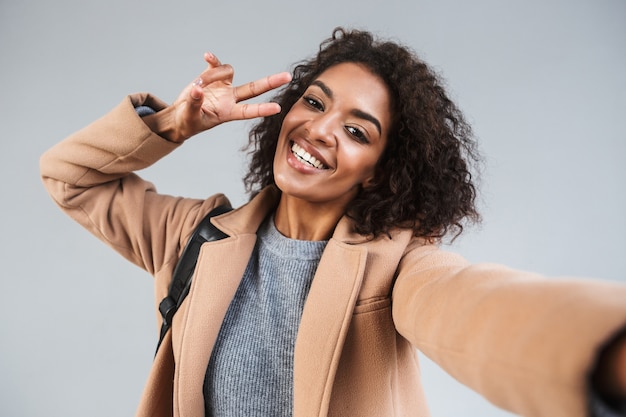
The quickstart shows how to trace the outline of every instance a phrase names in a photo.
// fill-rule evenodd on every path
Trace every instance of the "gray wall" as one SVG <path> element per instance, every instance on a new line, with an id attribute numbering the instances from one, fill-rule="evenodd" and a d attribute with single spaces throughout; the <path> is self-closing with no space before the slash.
<path id="1" fill-rule="evenodd" d="M 482 189 L 483 226 L 471 230 L 451 247 L 474 261 L 494 261 L 552 276 L 573 275 L 625 280 L 626 180 L 624 117 L 626 108 L 626 3 L 622 0 L 422 0 L 281 2 L 241 1 L 88 1 L 0 0 L 0 87 L 2 208 L 0 242 L 2 258 L 0 318 L 0 416 L 103 416 L 132 415 L 151 361 L 155 340 L 151 279 L 146 273 L 127 263 L 59 212 L 45 193 L 38 177 L 38 156 L 56 142 L 109 110 L 129 92 L 151 91 L 168 102 L 204 68 L 202 53 L 208 49 L 236 68 L 236 81 L 243 82 L 290 68 L 291 63 L 315 52 L 318 44 L 337 25 L 366 28 L 409 44 L 446 77 L 451 93 L 473 123 L 487 160 Z M 230 195 L 235 203 L 243 203 L 241 155 L 236 152 L 245 142 L 248 122 L 223 126 L 197 138 L 143 174 L 165 192 L 200 197 L 220 190 Z M 424 361 L 424 379 L 434 416 L 508 416 Z"/>

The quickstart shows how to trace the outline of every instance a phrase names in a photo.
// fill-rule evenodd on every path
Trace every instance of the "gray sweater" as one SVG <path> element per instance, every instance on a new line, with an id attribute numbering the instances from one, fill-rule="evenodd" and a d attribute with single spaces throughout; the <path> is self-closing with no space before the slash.
<path id="1" fill-rule="evenodd" d="M 253 416 L 291 416 L 293 397 L 293 362 L 294 346 L 303 307 L 315 272 L 327 241 L 305 241 L 290 239 L 278 233 L 272 218 L 263 223 L 258 232 L 258 240 L 241 282 L 226 314 L 207 369 L 204 390 L 206 416 L 218 417 Z"/>

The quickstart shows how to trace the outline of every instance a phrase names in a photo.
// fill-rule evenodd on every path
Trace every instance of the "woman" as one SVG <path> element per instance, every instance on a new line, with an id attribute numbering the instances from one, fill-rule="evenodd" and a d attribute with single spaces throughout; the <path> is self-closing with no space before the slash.
<path id="1" fill-rule="evenodd" d="M 131 95 L 112 112 L 54 147 L 42 157 L 41 170 L 47 189 L 61 208 L 101 239 L 155 276 L 157 303 L 164 298 L 179 254 L 198 222 L 214 207 L 229 203 L 222 194 L 199 201 L 156 194 L 154 187 L 132 172 L 152 164 L 195 134 L 231 120 L 264 117 L 251 132 L 251 163 L 245 180 L 253 196 L 249 203 L 212 221 L 230 237 L 203 245 L 191 288 L 156 356 L 137 414 L 143 416 L 261 415 L 330 416 L 429 416 L 421 386 L 416 347 L 452 375 L 500 407 L 525 416 L 586 416 L 589 403 L 617 406 L 626 394 L 626 342 L 622 332 L 626 322 L 626 287 L 614 283 L 577 280 L 549 280 L 496 265 L 472 265 L 436 246 L 445 235 L 460 233 L 464 219 L 477 220 L 470 167 L 476 159 L 471 131 L 431 70 L 407 49 L 394 43 L 377 41 L 367 32 L 337 30 L 314 58 L 295 67 L 293 76 L 282 72 L 236 88 L 231 85 L 233 70 L 210 54 L 204 55 L 209 67 L 169 106 L 148 94 Z M 286 84 L 274 103 L 247 104 L 243 101 Z"/>

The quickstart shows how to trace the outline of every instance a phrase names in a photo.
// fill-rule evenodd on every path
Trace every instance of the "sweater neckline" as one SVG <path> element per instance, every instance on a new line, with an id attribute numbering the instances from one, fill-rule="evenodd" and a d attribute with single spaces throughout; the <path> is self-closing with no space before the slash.
<path id="1" fill-rule="evenodd" d="M 274 253 L 284 258 L 298 259 L 303 260 L 320 260 L 323 252 L 328 242 L 327 240 L 318 241 L 314 241 L 293 239 L 285 236 L 279 232 L 275 225 L 274 217 L 273 215 L 265 219 L 259 228 L 257 233 L 259 238 L 266 247 Z"/>

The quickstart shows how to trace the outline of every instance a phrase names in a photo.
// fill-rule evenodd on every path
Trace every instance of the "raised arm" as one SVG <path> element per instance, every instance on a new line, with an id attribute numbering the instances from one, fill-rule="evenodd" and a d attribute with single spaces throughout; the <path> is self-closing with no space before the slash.
<path id="1" fill-rule="evenodd" d="M 201 201 L 158 194 L 154 186 L 138 177 L 132 172 L 148 167 L 176 148 L 178 144 L 193 135 L 227 121 L 271 115 L 281 110 L 276 103 L 246 104 L 242 102 L 290 81 L 289 73 L 276 74 L 238 87 L 232 86 L 233 69 L 229 66 L 220 64 L 212 55 L 206 54 L 208 68 L 202 72 L 196 81 L 187 85 L 173 104 L 169 105 L 148 94 L 135 94 L 127 97 L 109 113 L 73 134 L 47 151 L 42 157 L 40 163 L 43 182 L 53 199 L 64 212 L 128 259 L 155 274 L 170 260 L 176 258 L 180 244 L 199 219 L 215 205 L 227 202 L 223 195 Z M 135 109 L 146 106 L 156 111 L 152 115 L 140 117 Z"/>

